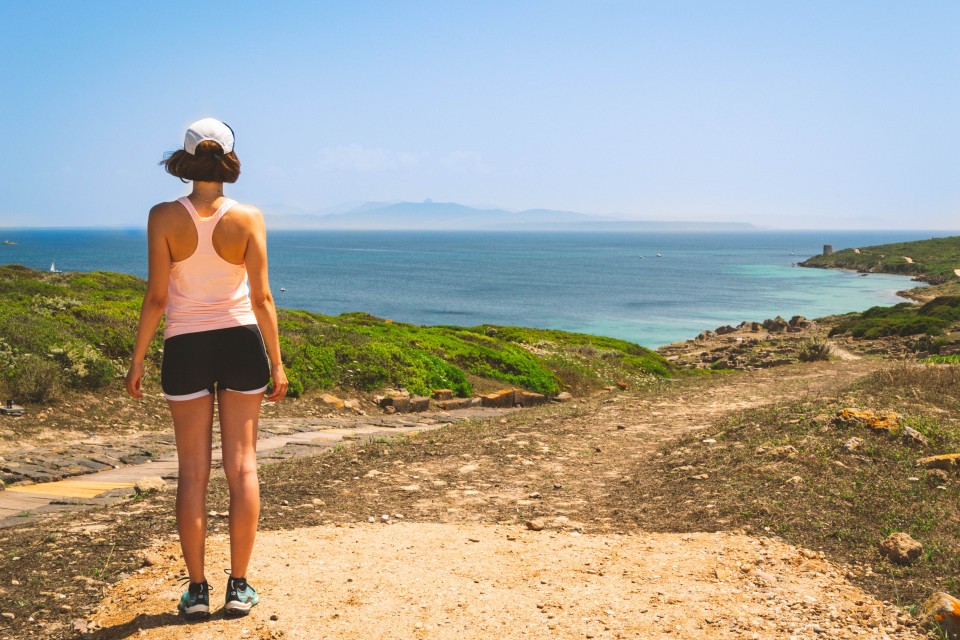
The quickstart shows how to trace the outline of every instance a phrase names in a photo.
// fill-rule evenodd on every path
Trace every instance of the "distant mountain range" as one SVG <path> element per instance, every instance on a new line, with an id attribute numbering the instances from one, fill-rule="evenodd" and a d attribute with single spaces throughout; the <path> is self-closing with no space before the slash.
<path id="1" fill-rule="evenodd" d="M 747 223 L 680 221 L 641 221 L 573 212 L 544 209 L 531 209 L 517 212 L 494 208 L 486 209 L 475 208 L 456 203 L 444 203 L 428 200 L 420 203 L 408 202 L 388 203 L 372 202 L 356 205 L 333 207 L 319 214 L 265 214 L 268 229 L 284 230 L 305 229 L 330 230 L 469 230 L 482 231 L 505 230 L 598 230 L 621 231 L 636 230 L 659 231 L 720 231 L 753 230 L 758 227 Z"/>

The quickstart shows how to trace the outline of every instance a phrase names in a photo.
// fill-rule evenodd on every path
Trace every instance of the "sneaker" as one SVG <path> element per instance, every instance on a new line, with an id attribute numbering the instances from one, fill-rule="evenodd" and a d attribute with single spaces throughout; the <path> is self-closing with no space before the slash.
<path id="1" fill-rule="evenodd" d="M 226 599 L 224 614 L 230 616 L 243 616 L 249 613 L 250 609 L 259 603 L 259 598 L 255 590 L 247 583 L 245 578 L 234 578 L 231 576 L 228 580 L 225 599 Z"/>
<path id="2" fill-rule="evenodd" d="M 178 608 L 188 620 L 198 620 L 210 617 L 209 604 L 209 584 L 205 581 L 200 583 L 190 583 L 188 588 L 181 597 Z"/>

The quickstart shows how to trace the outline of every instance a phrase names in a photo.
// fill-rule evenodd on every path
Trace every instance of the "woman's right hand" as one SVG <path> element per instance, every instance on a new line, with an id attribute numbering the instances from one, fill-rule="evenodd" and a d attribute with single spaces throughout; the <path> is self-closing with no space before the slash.
<path id="1" fill-rule="evenodd" d="M 135 398 L 140 399 L 144 398 L 141 389 L 141 384 L 144 373 L 144 366 L 143 361 L 132 361 L 125 378 L 125 387 L 129 395 Z"/>

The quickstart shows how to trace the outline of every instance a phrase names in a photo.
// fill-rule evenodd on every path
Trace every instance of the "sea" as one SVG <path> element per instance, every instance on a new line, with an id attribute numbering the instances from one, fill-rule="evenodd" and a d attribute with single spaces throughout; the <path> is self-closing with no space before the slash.
<path id="1" fill-rule="evenodd" d="M 839 249 L 929 238 L 949 233 L 922 231 L 785 231 L 648 233 L 574 232 L 276 231 L 268 234 L 270 282 L 278 306 L 333 315 L 360 311 L 401 322 L 429 325 L 515 325 L 566 330 L 621 338 L 652 348 L 689 338 L 720 325 L 798 315 L 812 318 L 902 302 L 895 292 L 918 285 L 906 277 L 797 267 L 796 263 L 822 252 L 824 243 Z M 147 277 L 146 236 L 143 229 L 0 229 L 0 240 L 17 243 L 0 245 L 0 264 L 15 263 L 42 270 L 124 272 Z"/>

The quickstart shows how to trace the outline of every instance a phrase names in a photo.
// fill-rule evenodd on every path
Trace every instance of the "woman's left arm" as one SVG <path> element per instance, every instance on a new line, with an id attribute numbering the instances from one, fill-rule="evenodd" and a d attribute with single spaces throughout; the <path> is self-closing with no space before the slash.
<path id="1" fill-rule="evenodd" d="M 276 309 L 269 285 L 267 261 L 266 231 L 262 213 L 256 209 L 252 209 L 251 226 L 244 258 L 246 266 L 250 291 L 251 306 L 258 323 L 270 361 L 273 387 L 266 400 L 273 402 L 280 400 L 286 395 L 288 384 L 281 357 Z"/>

